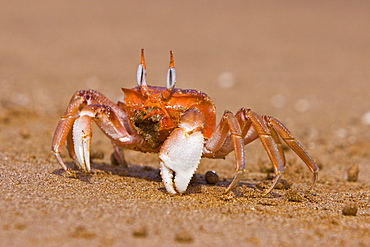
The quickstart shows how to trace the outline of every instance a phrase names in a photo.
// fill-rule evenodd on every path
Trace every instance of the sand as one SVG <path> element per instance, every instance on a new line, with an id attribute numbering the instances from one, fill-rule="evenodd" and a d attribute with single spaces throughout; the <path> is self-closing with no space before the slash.
<path id="1" fill-rule="evenodd" d="M 0 246 L 275 246 L 370 246 L 370 122 L 369 118 L 370 72 L 370 5 L 368 1 L 327 2 L 317 1 L 256 1 L 154 1 L 75 1 L 51 2 L 38 0 L 31 3 L 24 1 L 2 1 L 0 13 Z M 166 192 L 159 176 L 157 155 L 126 151 L 128 168 L 112 165 L 110 159 L 112 151 L 109 139 L 94 127 L 92 151 L 94 174 L 77 173 L 77 178 L 67 177 L 49 150 L 55 128 L 73 93 L 78 90 L 91 88 L 99 91 L 115 102 L 122 98 L 121 87 L 135 87 L 140 48 L 145 48 L 149 84 L 164 86 L 170 50 L 174 50 L 177 73 L 177 87 L 197 89 L 206 92 L 215 102 L 219 120 L 225 110 L 236 111 L 242 107 L 250 108 L 260 114 L 272 115 L 282 121 L 305 147 L 320 167 L 319 180 L 314 190 L 307 194 L 312 175 L 306 166 L 293 152 L 286 149 L 287 167 L 282 181 L 272 193 L 264 197 L 262 192 L 271 181 L 272 175 L 269 160 L 259 140 L 246 147 L 247 172 L 236 189 L 226 195 L 222 194 L 235 173 L 235 160 L 232 152 L 225 160 L 203 159 L 186 193 L 173 196 Z M 213 170 L 219 175 L 219 182 L 212 186 L 205 181 L 205 172 Z M 68 166 L 73 166 L 64 148 L 62 155 Z"/>

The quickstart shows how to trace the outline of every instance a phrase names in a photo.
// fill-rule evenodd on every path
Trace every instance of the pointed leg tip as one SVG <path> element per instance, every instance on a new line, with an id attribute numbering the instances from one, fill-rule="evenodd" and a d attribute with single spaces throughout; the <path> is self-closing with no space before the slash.
<path id="1" fill-rule="evenodd" d="M 276 186 L 283 174 L 282 172 L 281 172 L 277 174 L 274 178 L 271 185 L 268 189 L 268 190 L 263 193 L 263 196 L 265 196 L 272 192 L 272 191 Z"/>
<path id="2" fill-rule="evenodd" d="M 221 194 L 225 195 L 229 193 L 230 193 L 233 188 L 230 188 L 230 186 Z"/>
<path id="3" fill-rule="evenodd" d="M 229 193 L 237 186 L 239 181 L 235 181 L 235 177 L 234 179 L 224 192 L 221 194 L 225 194 L 224 195 Z"/>
<path id="4" fill-rule="evenodd" d="M 308 190 L 308 192 L 311 192 L 314 188 L 318 180 L 318 171 L 315 171 L 313 174 L 313 180 L 312 184 Z"/>
<path id="5" fill-rule="evenodd" d="M 66 172 L 68 178 L 77 178 L 77 175 L 75 171 L 69 168 L 68 169 L 64 171 Z"/>
<path id="6" fill-rule="evenodd" d="M 263 192 L 265 193 L 262 193 L 261 197 L 265 197 L 271 192 L 266 193 L 268 192 Z"/>
<path id="7" fill-rule="evenodd" d="M 237 171 L 235 176 L 234 176 L 233 180 L 229 186 L 228 187 L 223 194 L 226 194 L 233 190 L 238 184 L 240 181 L 245 171 L 244 168 L 243 170 L 239 170 Z"/>

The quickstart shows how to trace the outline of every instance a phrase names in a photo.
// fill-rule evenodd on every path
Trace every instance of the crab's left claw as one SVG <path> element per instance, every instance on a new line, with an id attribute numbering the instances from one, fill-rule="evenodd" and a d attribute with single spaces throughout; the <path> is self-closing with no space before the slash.
<path id="1" fill-rule="evenodd" d="M 200 113 L 197 111 L 189 111 L 183 119 L 190 120 L 180 124 L 179 128 L 175 129 L 166 140 L 162 146 L 159 154 L 161 175 L 166 189 L 169 193 L 174 194 L 184 192 L 187 188 L 190 181 L 194 173 L 198 166 L 202 153 L 204 142 L 204 138 L 199 125 L 203 126 L 203 122 L 197 121 Z"/>

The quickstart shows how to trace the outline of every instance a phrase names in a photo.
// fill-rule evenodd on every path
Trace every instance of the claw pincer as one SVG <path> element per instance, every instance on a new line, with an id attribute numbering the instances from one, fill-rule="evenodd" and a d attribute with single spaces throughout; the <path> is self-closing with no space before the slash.
<path id="1" fill-rule="evenodd" d="M 202 151 L 204 144 L 204 137 L 201 131 L 203 128 L 203 123 L 204 119 L 201 113 L 194 110 L 190 110 L 181 117 L 181 124 L 169 136 L 162 146 L 159 153 L 161 174 L 166 190 L 172 194 L 184 192 L 187 188 L 190 181 L 197 168 L 202 155 Z"/>

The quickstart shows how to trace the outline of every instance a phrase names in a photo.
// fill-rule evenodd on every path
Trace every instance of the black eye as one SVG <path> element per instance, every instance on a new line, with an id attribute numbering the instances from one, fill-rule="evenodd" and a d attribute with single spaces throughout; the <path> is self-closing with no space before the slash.
<path id="1" fill-rule="evenodd" d="M 137 82 L 138 86 L 146 85 L 146 71 L 143 65 L 141 63 L 138 67 L 137 74 Z"/>
<path id="2" fill-rule="evenodd" d="M 166 84 L 167 89 L 171 89 L 174 88 L 176 81 L 176 71 L 174 67 L 170 67 L 168 70 Z"/>
<path id="3" fill-rule="evenodd" d="M 141 58 L 140 63 L 138 67 L 137 74 L 137 82 L 138 86 L 148 85 L 146 83 L 146 66 L 144 53 L 144 49 L 141 49 Z"/>
<path id="4" fill-rule="evenodd" d="M 173 53 L 174 52 L 170 51 L 170 59 L 169 68 L 167 73 L 166 84 L 167 89 L 173 89 L 175 85 L 176 81 L 176 71 L 174 65 L 174 60 Z"/>

